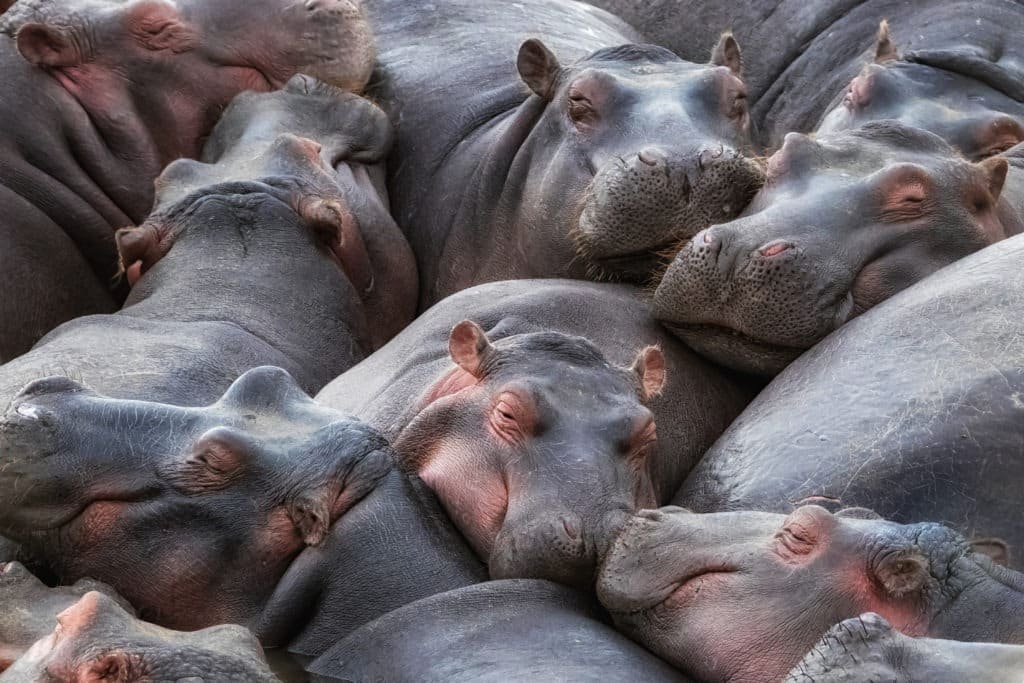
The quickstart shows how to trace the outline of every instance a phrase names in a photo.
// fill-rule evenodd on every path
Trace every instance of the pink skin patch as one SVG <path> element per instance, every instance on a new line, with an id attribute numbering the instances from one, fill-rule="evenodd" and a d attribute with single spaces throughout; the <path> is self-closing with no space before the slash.
<path id="1" fill-rule="evenodd" d="M 128 282 L 133 288 L 142 276 L 142 268 L 143 264 L 141 260 L 133 263 L 126 269 L 125 274 Z"/>

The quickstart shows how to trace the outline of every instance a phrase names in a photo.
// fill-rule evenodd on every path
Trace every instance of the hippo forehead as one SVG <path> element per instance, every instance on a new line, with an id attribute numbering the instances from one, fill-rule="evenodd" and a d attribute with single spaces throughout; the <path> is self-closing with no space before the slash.
<path id="1" fill-rule="evenodd" d="M 588 389 L 593 396 L 602 391 L 634 395 L 636 390 L 627 371 L 612 364 L 604 356 L 599 349 L 586 339 L 555 334 L 541 333 L 511 337 L 494 342 L 497 353 L 485 362 L 484 373 L 488 380 L 499 382 L 515 379 L 528 380 L 551 390 L 565 390 L 576 392 L 581 389 Z"/>

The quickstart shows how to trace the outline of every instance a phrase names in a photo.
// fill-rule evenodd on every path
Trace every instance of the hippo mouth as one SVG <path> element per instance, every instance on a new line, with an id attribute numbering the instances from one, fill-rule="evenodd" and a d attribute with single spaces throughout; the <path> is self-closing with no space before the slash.
<path id="1" fill-rule="evenodd" d="M 742 372 L 757 375 L 776 375 L 806 351 L 810 346 L 787 345 L 769 342 L 755 338 L 732 328 L 713 324 L 679 323 L 661 320 L 662 325 L 698 353 L 725 367 Z"/>

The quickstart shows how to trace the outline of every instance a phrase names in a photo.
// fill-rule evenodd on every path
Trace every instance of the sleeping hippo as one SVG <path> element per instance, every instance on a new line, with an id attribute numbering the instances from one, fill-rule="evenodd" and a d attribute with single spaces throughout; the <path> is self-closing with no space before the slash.
<path id="1" fill-rule="evenodd" d="M 522 280 L 482 285 L 454 295 L 427 312 L 382 349 L 320 391 L 317 400 L 362 418 L 392 441 L 404 471 L 414 472 L 437 494 L 446 511 L 489 568 L 492 578 L 542 578 L 590 588 L 595 560 L 627 512 L 665 502 L 703 453 L 748 401 L 752 388 L 700 359 L 664 331 L 647 315 L 641 292 L 634 287 L 563 280 Z"/>
<path id="2" fill-rule="evenodd" d="M 725 366 L 772 376 L 827 335 L 879 303 L 955 261 L 1024 230 L 1024 192 L 1002 192 L 1010 172 L 1014 188 L 1024 177 L 1024 173 L 999 156 L 971 164 L 936 135 L 894 122 L 874 122 L 857 129 L 816 137 L 790 133 L 783 147 L 769 159 L 767 183 L 739 219 L 704 230 L 683 247 L 663 276 L 652 301 L 653 314 L 694 348 Z"/>
<path id="3" fill-rule="evenodd" d="M 1005 151 L 1024 140 L 1024 63 L 1009 73 L 992 62 L 983 51 L 944 45 L 940 49 L 920 50 L 901 55 L 889 32 L 888 23 L 883 20 L 877 39 L 873 58 L 838 96 L 818 126 L 818 133 L 831 132 L 859 126 L 871 120 L 892 119 L 936 133 L 970 159 L 980 159 Z M 1024 19 L 1024 10 L 1018 20 Z"/>
<path id="4" fill-rule="evenodd" d="M 243 371 L 268 363 L 291 371 L 307 391 L 315 391 L 370 352 L 375 342 L 405 322 L 412 306 L 383 309 L 392 301 L 365 284 L 414 288 L 416 283 L 403 268 L 412 266 L 411 252 L 394 249 L 394 224 L 387 220 L 363 169 L 386 154 L 390 125 L 382 112 L 367 101 L 298 76 L 283 92 L 245 97 L 218 126 L 208 146 L 218 152 L 215 164 L 183 160 L 169 166 L 158 181 L 157 209 L 142 226 L 117 232 L 118 247 L 128 281 L 134 283 L 125 308 L 118 313 L 80 318 L 53 331 L 30 352 L 0 368 L 0 400 L 8 401 L 29 381 L 56 374 L 70 375 L 109 395 L 193 405 L 214 401 Z"/>
<path id="5" fill-rule="evenodd" d="M 216 681 L 227 683 L 279 683 L 279 679 L 269 669 L 259 643 L 250 632 L 241 627 L 224 625 L 190 633 L 175 632 L 139 621 L 109 596 L 99 592 L 89 592 L 55 618 L 51 634 L 40 640 L 0 678 L 3 683 L 48 683 L 52 681 L 84 682 L 117 681 L 125 683 L 159 682 Z"/>
<path id="6" fill-rule="evenodd" d="M 664 48 L 640 44 L 636 33 L 610 15 L 572 0 L 522 0 L 514 3 L 471 0 L 368 0 L 367 5 L 380 41 L 380 72 L 370 91 L 396 124 L 397 139 L 389 170 L 394 213 L 417 254 L 423 308 L 454 292 L 484 282 L 532 277 L 613 278 L 645 282 L 664 247 L 739 212 L 762 179 L 761 167 L 741 155 L 750 135 L 739 46 L 727 35 L 711 53 L 711 64 L 686 63 Z"/>
<path id="7" fill-rule="evenodd" d="M 166 165 L 179 157 L 196 157 L 223 109 L 239 92 L 280 88 L 296 73 L 305 72 L 347 89 L 360 89 L 372 71 L 374 52 L 368 24 L 357 0 L 31 0 L 18 3 L 0 17 L 0 69 L 5 83 L 0 99 L 0 119 L 6 122 L 0 138 L 0 279 L 0 363 L 24 352 L 43 335 L 71 317 L 116 311 L 128 290 L 113 284 L 118 267 L 114 230 L 143 222 L 153 202 L 153 181 Z"/>
<path id="8" fill-rule="evenodd" d="M 1024 236 L 1017 236 L 987 248 L 937 273 L 857 319 L 810 350 L 773 381 L 706 454 L 673 501 L 694 511 L 755 510 L 787 512 L 804 500 L 830 506 L 863 506 L 901 523 L 941 520 L 970 538 L 1009 548 L 1012 567 L 1024 569 L 1024 519 L 1018 514 L 1024 465 L 1024 341 L 1019 328 L 1024 315 Z"/>
<path id="9" fill-rule="evenodd" d="M 784 683 L 861 683 L 865 681 L 884 681 L 888 683 L 963 683 L 969 681 L 983 681 L 987 683 L 1020 683 L 1024 665 L 1024 646 L 987 643 L 980 643 L 910 637 L 898 631 L 878 614 L 869 613 L 841 622 L 828 631 L 786 678 Z"/>
<path id="10" fill-rule="evenodd" d="M 386 681 L 390 683 L 502 683 L 509 681 L 642 681 L 646 683 L 686 683 L 688 679 L 605 624 L 605 616 L 592 597 L 547 581 L 519 579 L 487 582 L 420 600 L 371 622 L 336 645 L 309 666 L 314 682 L 323 683 L 334 681 Z"/>
<path id="11" fill-rule="evenodd" d="M 21 392 L 0 422 L 0 532 L 24 543 L 23 552 L 65 584 L 90 576 L 111 585 L 137 608 L 142 618 L 168 628 L 191 630 L 235 622 L 251 629 L 266 646 L 287 646 L 299 654 L 316 656 L 356 627 L 416 599 L 483 581 L 487 574 L 429 492 L 417 481 L 394 472 L 391 449 L 380 435 L 352 418 L 317 404 L 280 368 L 257 368 L 243 375 L 214 404 L 200 408 L 108 398 L 64 377 L 38 380 Z"/>
<path id="12" fill-rule="evenodd" d="M 840 621 L 871 611 L 881 614 L 903 634 L 955 640 L 1024 644 L 1024 576 L 993 563 L 986 555 L 976 554 L 963 538 L 945 526 L 929 523 L 902 525 L 886 521 L 861 508 L 833 514 L 820 506 L 806 505 L 787 515 L 757 512 L 694 513 L 675 507 L 642 511 L 629 522 L 604 559 L 597 584 L 598 596 L 620 630 L 698 680 L 728 683 L 758 683 L 781 680 L 828 629 Z"/>
<path id="13" fill-rule="evenodd" d="M 14 562 L 0 562 L 0 646 L 0 673 L 6 669 L 36 642 L 51 632 L 60 613 L 73 605 L 86 594 L 94 591 L 106 594 L 131 613 L 132 608 L 109 587 L 95 581 L 83 579 L 73 585 L 53 588 L 47 587 L 21 564 Z"/>

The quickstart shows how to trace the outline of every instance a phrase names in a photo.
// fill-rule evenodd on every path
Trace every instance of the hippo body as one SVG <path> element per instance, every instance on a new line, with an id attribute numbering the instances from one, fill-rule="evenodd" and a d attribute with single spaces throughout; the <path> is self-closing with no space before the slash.
<path id="1" fill-rule="evenodd" d="M 398 235 L 398 248 L 386 237 L 390 219 L 382 225 L 360 218 L 381 216 L 379 201 L 365 198 L 374 185 L 357 180 L 358 169 L 380 161 L 390 140 L 390 128 L 382 112 L 363 100 L 300 75 L 281 92 L 241 98 L 238 106 L 231 108 L 209 142 L 210 163 L 181 160 L 161 174 L 157 209 L 144 226 L 117 233 L 126 279 L 135 283 L 124 309 L 116 313 L 83 317 L 65 324 L 45 337 L 33 350 L 0 368 L 0 396 L 9 401 L 28 381 L 53 375 L 69 375 L 108 395 L 194 405 L 210 403 L 244 371 L 267 363 L 288 369 L 307 391 L 315 391 L 367 354 L 376 340 L 387 336 L 413 312 L 409 303 L 381 311 L 391 300 L 368 298 L 356 284 L 362 276 L 405 292 L 407 301 L 415 296 L 411 254 Z M 278 114 L 283 103 L 290 107 L 288 115 Z M 351 243 L 362 247 L 352 254 Z"/>
<path id="2" fill-rule="evenodd" d="M 128 291 L 115 277 L 118 267 L 114 230 L 142 223 L 153 202 L 153 183 L 164 166 L 179 157 L 196 157 L 224 107 L 241 91 L 277 89 L 300 70 L 324 77 L 338 85 L 361 88 L 372 70 L 372 37 L 360 7 L 346 3 L 348 10 L 287 0 L 154 3 L 44 0 L 17 4 L 0 17 L 0 68 L 6 85 L 0 100 L 0 120 L 7 122 L 0 138 L 0 215 L 0 363 L 21 354 L 58 324 L 79 316 L 117 311 Z M 280 20 L 269 35 L 262 17 L 275 11 Z M 229 16 L 231 29 L 223 29 Z"/>
<path id="3" fill-rule="evenodd" d="M 484 282 L 515 278 L 608 276 L 643 282 L 660 250 L 712 222 L 737 212 L 760 181 L 760 170 L 736 152 L 746 144 L 749 129 L 737 47 L 730 39 L 713 65 L 684 62 L 665 49 L 637 44 L 638 35 L 612 16 L 573 0 L 529 0 L 513 3 L 483 3 L 472 0 L 373 0 L 366 3 L 380 44 L 379 69 L 370 91 L 396 124 L 397 142 L 389 166 L 393 213 L 415 250 L 420 268 L 422 309 L 454 292 Z M 642 229 L 635 222 L 637 214 L 645 217 Z"/>
<path id="4" fill-rule="evenodd" d="M 557 584 L 535 580 L 502 580 L 444 593 L 410 604 L 368 624 L 332 648 L 308 667 L 315 681 L 388 681 L 392 683 L 465 683 L 481 681 L 492 683 L 514 680 L 563 681 L 639 681 L 684 683 L 688 679 L 605 624 L 603 613 L 593 599 Z"/>
<path id="5" fill-rule="evenodd" d="M 1024 341 L 1018 325 L 1024 314 L 1024 276 L 1019 266 L 1024 250 L 1024 237 L 1017 236 L 985 249 L 933 275 L 853 321 L 812 349 L 776 378 L 723 435 L 687 479 L 673 502 L 696 511 L 763 510 L 786 512 L 801 501 L 869 508 L 898 522 L 943 521 L 971 538 L 1009 544 L 1012 567 L 1024 567 L 1018 548 L 1024 548 L 1024 525 L 1017 511 L 1020 479 L 1024 472 Z"/>

